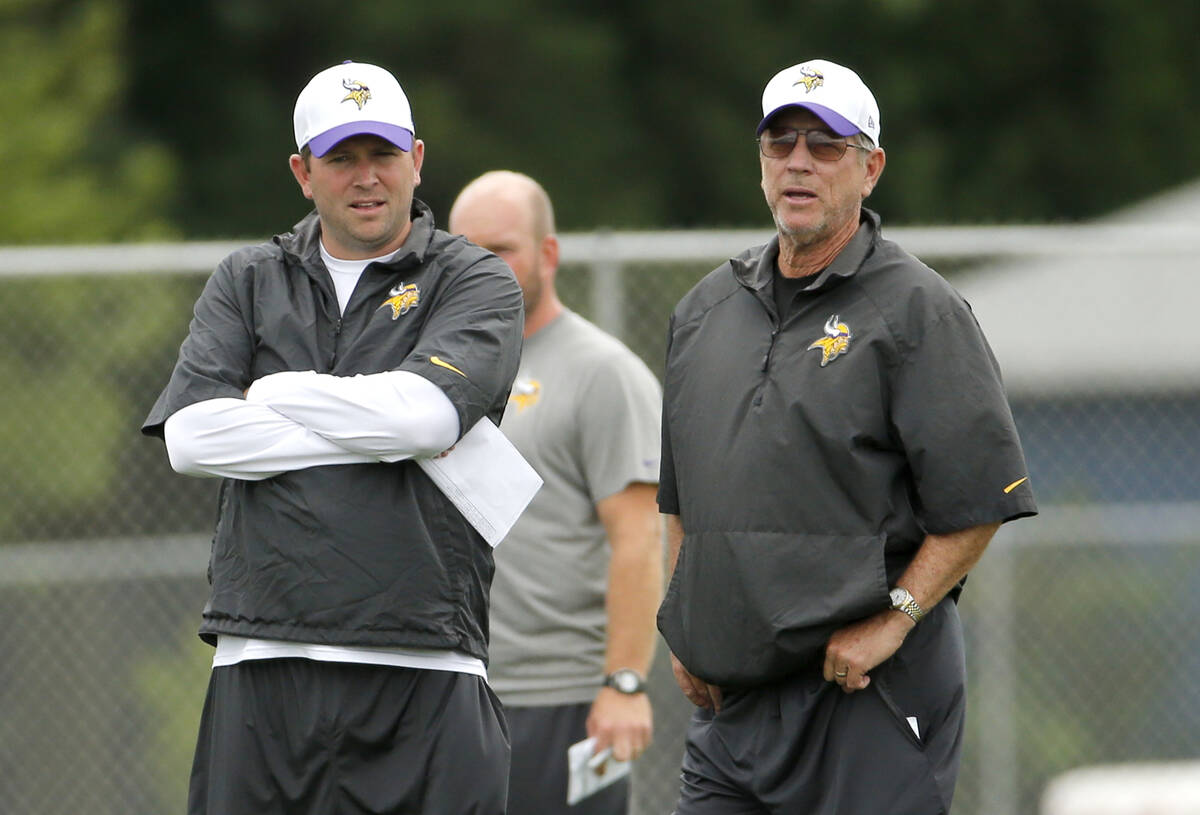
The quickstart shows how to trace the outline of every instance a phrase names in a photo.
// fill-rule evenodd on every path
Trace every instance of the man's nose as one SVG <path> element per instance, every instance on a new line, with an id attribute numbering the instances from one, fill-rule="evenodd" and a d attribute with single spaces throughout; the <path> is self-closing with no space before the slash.
<path id="1" fill-rule="evenodd" d="M 790 169 L 810 169 L 816 161 L 810 152 L 805 138 L 801 136 L 793 147 L 787 158 L 787 167 Z"/>
<path id="2" fill-rule="evenodd" d="M 354 184 L 361 186 L 371 186 L 377 182 L 378 176 L 373 162 L 369 161 L 363 161 L 357 163 L 355 167 Z"/>

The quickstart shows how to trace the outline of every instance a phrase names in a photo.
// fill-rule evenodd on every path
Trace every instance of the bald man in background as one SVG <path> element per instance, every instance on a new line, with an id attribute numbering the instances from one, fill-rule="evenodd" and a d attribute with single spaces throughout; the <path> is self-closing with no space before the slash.
<path id="1" fill-rule="evenodd" d="M 644 685 L 656 645 L 655 614 L 662 588 L 662 539 L 656 501 L 660 447 L 661 389 L 652 372 L 626 345 L 562 305 L 554 287 L 559 258 L 551 201 L 542 186 L 524 174 L 494 170 L 467 184 L 452 207 L 448 228 L 498 255 L 511 266 L 523 291 L 526 312 L 522 358 L 501 429 L 542 477 L 545 484 L 497 551 L 491 598 L 489 681 L 505 706 L 513 744 L 508 806 L 509 815 L 618 815 L 628 811 L 628 778 L 567 807 L 567 747 L 587 737 L 596 737 L 595 754 L 610 750 L 614 760 L 635 760 L 652 741 L 652 710 Z"/>

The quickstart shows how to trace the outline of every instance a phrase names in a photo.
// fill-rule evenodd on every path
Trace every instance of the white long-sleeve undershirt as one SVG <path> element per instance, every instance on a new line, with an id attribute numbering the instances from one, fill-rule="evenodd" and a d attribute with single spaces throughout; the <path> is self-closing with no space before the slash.
<path id="1" fill-rule="evenodd" d="M 432 456 L 454 445 L 459 435 L 459 417 L 453 404 L 439 386 L 412 372 L 394 371 L 348 377 L 308 372 L 280 372 L 258 379 L 248 390 L 245 399 L 220 398 L 194 403 L 172 414 L 164 425 L 164 436 L 172 468 L 183 474 L 259 481 L 289 471 L 315 466 L 398 461 L 410 458 Z"/>

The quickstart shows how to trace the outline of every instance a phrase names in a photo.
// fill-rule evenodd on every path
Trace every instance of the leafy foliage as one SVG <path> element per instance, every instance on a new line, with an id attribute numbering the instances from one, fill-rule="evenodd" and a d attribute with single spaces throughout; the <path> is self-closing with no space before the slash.
<path id="1" fill-rule="evenodd" d="M 71 3 L 46 0 L 6 0 L 0 7 L 0 107 L 5 125 L 0 130 L 0 166 L 4 166 L 4 182 L 0 187 L 0 243 L 58 243 L 176 236 L 165 205 L 174 183 L 176 160 L 169 147 L 138 136 L 135 125 L 117 115 L 127 67 L 122 59 L 125 5 L 121 0 L 86 0 Z"/>
<path id="2" fill-rule="evenodd" d="M 428 157 L 421 195 L 443 218 L 458 189 L 482 170 L 505 167 L 529 172 L 548 186 L 564 229 L 765 225 L 752 133 L 762 86 L 776 70 L 807 57 L 833 58 L 857 69 L 880 99 L 889 165 L 872 202 L 889 223 L 1073 220 L 1090 217 L 1195 176 L 1200 169 L 1200 80 L 1194 59 L 1200 6 L 1190 0 L 1161 0 L 1154 12 L 1115 0 L 1064 0 L 1060 3 L 905 0 L 785 3 L 774 0 L 663 0 L 653 3 L 460 0 L 436 4 L 297 0 L 285 10 L 268 0 L 172 2 L 168 0 L 5 0 L 0 5 L 0 105 L 5 112 L 0 148 L 7 182 L 0 191 L 0 242 L 19 243 L 180 237 L 259 237 L 283 230 L 309 209 L 286 169 L 295 94 L 314 71 L 350 57 L 391 67 L 410 94 Z"/>
<path id="3" fill-rule="evenodd" d="M 566 229 L 765 225 L 752 135 L 762 87 L 774 71 L 807 57 L 833 58 L 857 69 L 880 99 L 889 164 L 873 202 L 889 223 L 1072 220 L 1092 216 L 1194 176 L 1200 168 L 1200 91 L 1194 56 L 1200 9 L 1192 0 L 1163 0 L 1152 15 L 1135 4 L 1093 0 L 934 3 L 929 0 L 865 0 L 861 3 L 719 0 L 564 4 L 535 0 L 497 4 L 477 0 L 432 4 L 298 0 L 283 15 L 267 0 L 178 4 L 158 0 L 129 0 L 132 16 L 130 119 L 188 161 L 171 214 L 190 236 L 262 235 L 281 230 L 307 211 L 285 167 L 295 94 L 314 71 L 349 57 L 392 68 L 408 91 L 428 153 L 421 194 L 443 218 L 458 189 L 477 173 L 502 166 L 527 172 L 546 183 Z"/>
<path id="4" fill-rule="evenodd" d="M 197 291 L 196 282 L 177 277 L 162 279 L 136 275 L 125 277 L 65 277 L 5 281 L 0 296 L 0 381 L 7 383 L 5 398 L 0 403 L 0 470 L 12 474 L 0 503 L 0 541 L 34 540 L 51 535 L 65 539 L 142 531 L 163 515 L 155 504 L 157 487 L 168 470 L 160 443 L 138 437 L 137 429 L 169 373 Z"/>

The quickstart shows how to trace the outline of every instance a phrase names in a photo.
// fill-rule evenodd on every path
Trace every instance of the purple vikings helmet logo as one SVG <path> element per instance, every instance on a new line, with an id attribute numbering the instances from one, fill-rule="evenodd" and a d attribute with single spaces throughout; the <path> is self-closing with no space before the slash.
<path id="1" fill-rule="evenodd" d="M 840 321 L 840 315 L 833 315 L 827 321 L 824 327 L 825 336 L 813 342 L 806 350 L 822 349 L 822 358 L 819 366 L 824 367 L 835 359 L 848 351 L 851 337 L 851 332 L 847 325 Z"/>

